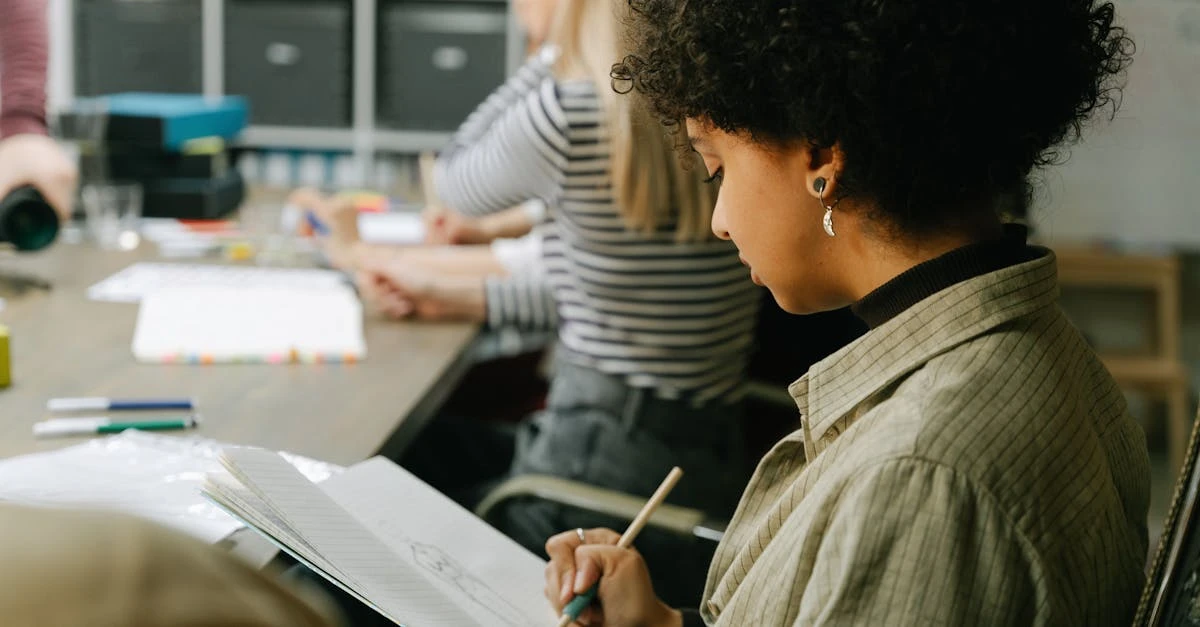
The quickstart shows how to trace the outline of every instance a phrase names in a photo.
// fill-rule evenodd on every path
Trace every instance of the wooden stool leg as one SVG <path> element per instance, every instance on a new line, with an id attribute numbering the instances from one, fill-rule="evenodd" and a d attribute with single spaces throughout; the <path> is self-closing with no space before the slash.
<path id="1" fill-rule="evenodd" d="M 1173 474 L 1177 473 L 1183 464 L 1190 429 L 1188 387 L 1185 381 L 1170 385 L 1167 395 L 1168 443 L 1169 459 Z"/>

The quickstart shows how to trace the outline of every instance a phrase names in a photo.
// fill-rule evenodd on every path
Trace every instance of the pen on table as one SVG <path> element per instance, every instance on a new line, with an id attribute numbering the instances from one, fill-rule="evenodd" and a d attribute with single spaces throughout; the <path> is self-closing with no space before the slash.
<path id="1" fill-rule="evenodd" d="M 640 511 L 620 538 L 617 544 L 618 548 L 629 548 L 656 509 L 660 506 L 682 476 L 683 472 L 679 467 L 674 467 Z M 599 581 L 586 591 L 575 596 L 564 608 L 558 627 L 566 627 L 576 620 L 585 608 L 594 600 L 598 590 Z"/>
<path id="2" fill-rule="evenodd" d="M 198 425 L 200 416 L 194 415 L 181 418 L 135 421 L 114 421 L 110 418 L 102 416 L 52 419 L 35 423 L 33 427 L 34 437 L 44 437 L 116 433 L 130 429 L 143 430 L 167 430 L 192 428 Z"/>
<path id="3" fill-rule="evenodd" d="M 195 400 L 188 398 L 132 399 L 118 399 L 103 397 L 85 397 L 83 398 L 60 398 L 50 399 L 47 403 L 47 409 L 51 412 L 96 411 L 161 410 L 194 410 L 196 406 Z"/>

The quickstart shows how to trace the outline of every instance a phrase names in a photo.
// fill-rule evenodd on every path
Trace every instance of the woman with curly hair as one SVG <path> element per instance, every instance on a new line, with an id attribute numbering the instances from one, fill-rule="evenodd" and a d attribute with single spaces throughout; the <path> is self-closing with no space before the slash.
<path id="1" fill-rule="evenodd" d="M 587 625 L 1128 625 L 1142 584 L 1147 545 L 1148 465 L 1144 436 L 1109 374 L 1058 307 L 1054 253 L 1025 243 L 1022 230 L 1004 227 L 998 216 L 1034 169 L 1058 162 L 1095 112 L 1112 106 L 1133 44 L 1114 20 L 1113 3 L 1090 0 L 633 0 L 632 55 L 613 68 L 614 87 L 642 95 L 659 116 L 683 130 L 721 187 L 711 227 L 736 244 L 745 263 L 785 310 L 801 314 L 849 305 L 871 327 L 866 335 L 816 365 L 789 387 L 801 416 L 800 429 L 778 442 L 759 464 L 710 566 L 700 612 L 680 611 L 658 600 L 640 556 L 614 546 L 616 534 L 600 529 L 559 534 L 548 542 L 547 596 L 556 608 L 598 581 L 598 600 L 580 619 Z"/>

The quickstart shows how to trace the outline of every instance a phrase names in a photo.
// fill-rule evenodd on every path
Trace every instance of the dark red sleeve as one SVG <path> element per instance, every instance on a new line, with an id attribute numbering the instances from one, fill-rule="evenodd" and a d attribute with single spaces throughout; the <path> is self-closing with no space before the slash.
<path id="1" fill-rule="evenodd" d="M 48 45 L 47 5 L 45 0 L 0 0 L 0 138 L 22 133 L 46 134 L 46 88 Z"/>

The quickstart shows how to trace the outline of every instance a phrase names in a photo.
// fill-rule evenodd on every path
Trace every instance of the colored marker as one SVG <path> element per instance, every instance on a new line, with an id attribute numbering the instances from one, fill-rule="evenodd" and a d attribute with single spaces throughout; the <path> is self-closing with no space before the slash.
<path id="1" fill-rule="evenodd" d="M 314 213 L 310 212 L 305 212 L 306 220 L 310 228 L 312 228 L 315 233 L 321 236 L 325 236 L 329 235 L 330 231 L 328 227 L 324 223 L 320 221 Z"/>
<path id="2" fill-rule="evenodd" d="M 116 433 L 130 429 L 153 431 L 194 428 L 199 422 L 199 416 L 190 416 L 185 418 L 141 421 L 114 422 L 109 417 L 95 417 L 62 418 L 43 421 L 33 424 L 33 433 L 35 437 L 46 437 Z"/>
<path id="3" fill-rule="evenodd" d="M 197 407 L 194 400 L 189 398 L 141 399 L 116 399 L 104 397 L 84 397 L 82 398 L 60 398 L 50 399 L 47 403 L 47 409 L 51 412 L 152 410 L 160 411 L 171 410 L 191 411 Z"/>

